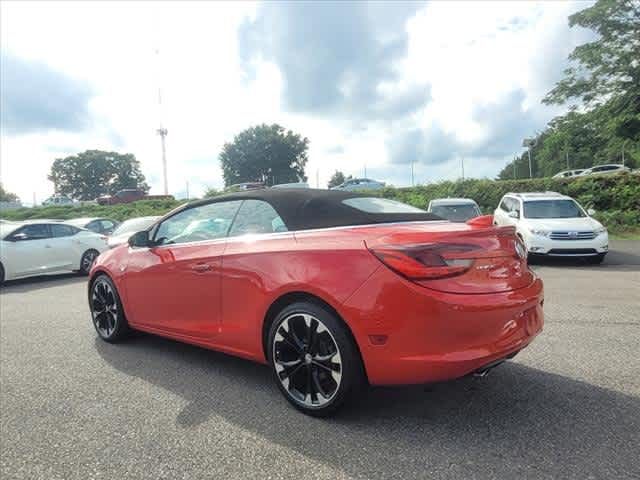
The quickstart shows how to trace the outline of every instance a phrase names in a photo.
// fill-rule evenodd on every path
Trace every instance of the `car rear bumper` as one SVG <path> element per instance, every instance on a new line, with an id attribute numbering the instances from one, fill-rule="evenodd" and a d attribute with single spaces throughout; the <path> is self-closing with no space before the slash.
<path id="1" fill-rule="evenodd" d="M 498 360 L 512 356 L 529 344 L 542 329 L 544 320 L 543 309 L 543 289 L 541 280 L 537 279 L 527 287 L 510 292 L 486 294 L 453 294 L 430 290 L 406 281 L 384 267 L 378 270 L 343 306 L 345 315 L 351 327 L 361 352 L 369 382 L 374 385 L 418 384 L 453 379 L 478 371 Z"/>

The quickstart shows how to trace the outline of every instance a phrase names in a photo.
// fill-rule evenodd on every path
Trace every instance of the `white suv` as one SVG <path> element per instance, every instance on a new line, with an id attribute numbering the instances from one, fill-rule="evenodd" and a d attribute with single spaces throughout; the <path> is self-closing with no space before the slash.
<path id="1" fill-rule="evenodd" d="M 503 226 L 508 225 L 515 226 L 517 235 L 522 239 L 530 256 L 537 255 L 571 257 L 585 257 L 592 263 L 601 263 L 608 251 L 608 233 L 601 223 L 594 219 L 572 198 L 553 192 L 542 193 L 511 193 L 504 195 L 494 214 L 494 224 Z"/>

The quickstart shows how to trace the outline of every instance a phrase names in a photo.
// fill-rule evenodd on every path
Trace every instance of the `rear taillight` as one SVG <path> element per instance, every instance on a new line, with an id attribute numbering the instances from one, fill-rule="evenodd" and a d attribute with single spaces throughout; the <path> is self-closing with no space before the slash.
<path id="1" fill-rule="evenodd" d="M 440 279 L 460 275 L 467 271 L 474 262 L 474 251 L 480 250 L 478 246 L 465 244 L 439 243 L 437 244 L 413 245 L 387 245 L 370 248 L 371 252 L 382 262 L 394 271 L 407 278 L 414 281 Z"/>

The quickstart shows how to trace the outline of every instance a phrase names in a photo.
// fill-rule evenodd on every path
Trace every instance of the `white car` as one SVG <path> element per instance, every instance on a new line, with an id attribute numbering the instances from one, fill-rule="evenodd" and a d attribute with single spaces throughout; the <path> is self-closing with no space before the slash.
<path id="1" fill-rule="evenodd" d="M 37 275 L 59 273 L 70 271 L 78 271 L 84 274 L 88 273 L 93 263 L 100 253 L 107 249 L 107 237 L 60 222 L 33 221 L 24 223 L 0 224 L 0 282 Z"/>
<path id="2" fill-rule="evenodd" d="M 53 195 L 42 202 L 42 206 L 62 206 L 73 205 L 74 201 L 68 197 L 61 195 Z"/>
<path id="3" fill-rule="evenodd" d="M 354 178 L 346 181 L 342 184 L 331 188 L 337 190 L 353 191 L 364 190 L 376 190 L 384 188 L 386 186 L 384 182 L 380 182 L 373 180 L 365 178 Z"/>
<path id="4" fill-rule="evenodd" d="M 109 237 L 108 242 L 109 248 L 114 248 L 122 244 L 127 243 L 128 239 L 135 233 L 146 230 L 154 224 L 157 220 L 161 218 L 160 216 L 149 216 L 145 217 L 133 218 L 125 221 L 118 226 Z"/>
<path id="5" fill-rule="evenodd" d="M 515 226 L 517 235 L 523 242 L 530 256 L 542 255 L 556 257 L 584 257 L 592 263 L 601 263 L 608 251 L 608 232 L 602 224 L 590 216 L 593 212 L 586 212 L 573 198 L 552 192 L 542 193 L 511 193 L 504 195 L 494 214 L 494 224 L 502 226 L 509 225 Z"/>
<path id="6" fill-rule="evenodd" d="M 551 177 L 555 179 L 564 178 L 571 178 L 582 175 L 585 170 L 583 169 L 572 169 L 574 170 L 570 170 L 562 171 L 552 176 L 554 177 Z"/>
<path id="7" fill-rule="evenodd" d="M 452 222 L 465 222 L 470 219 L 482 215 L 482 214 L 478 205 L 474 200 L 465 198 L 444 198 L 442 199 L 435 199 L 430 201 L 428 207 L 427 211 Z"/>
<path id="8" fill-rule="evenodd" d="M 599 165 L 585 170 L 578 176 L 582 176 L 598 174 L 613 174 L 623 172 L 630 172 L 631 170 L 630 168 L 620 164 L 608 164 L 604 165 Z"/>

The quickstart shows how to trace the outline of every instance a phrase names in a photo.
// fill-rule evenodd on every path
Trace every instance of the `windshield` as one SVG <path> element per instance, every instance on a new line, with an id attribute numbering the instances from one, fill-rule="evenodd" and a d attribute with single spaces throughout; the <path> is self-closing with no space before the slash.
<path id="1" fill-rule="evenodd" d="M 145 230 L 153 224 L 160 217 L 156 216 L 151 217 L 146 217 L 131 219 L 124 222 L 117 228 L 116 228 L 112 234 L 114 236 L 130 233 L 134 233 L 140 231 Z"/>
<path id="2" fill-rule="evenodd" d="M 524 204 L 524 217 L 527 218 L 537 219 L 548 218 L 570 218 L 585 217 L 586 215 L 574 200 L 565 199 L 567 200 L 547 200 L 525 201 Z"/>
<path id="3" fill-rule="evenodd" d="M 463 204 L 459 205 L 436 205 L 431 207 L 431 212 L 443 218 L 453 222 L 463 222 L 480 215 L 479 209 L 475 205 L 469 204 Z"/>

